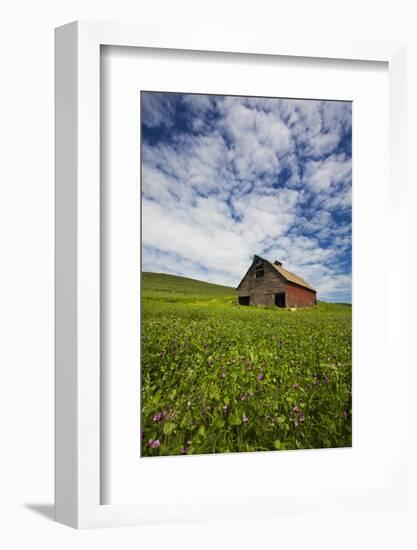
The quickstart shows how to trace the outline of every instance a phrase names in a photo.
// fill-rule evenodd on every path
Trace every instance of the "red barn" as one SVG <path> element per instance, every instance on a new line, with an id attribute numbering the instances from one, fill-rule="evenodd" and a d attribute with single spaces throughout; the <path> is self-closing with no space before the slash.
<path id="1" fill-rule="evenodd" d="M 282 267 L 282 263 L 277 261 L 272 263 L 260 257 L 255 255 L 252 263 L 236 290 L 237 289 L 238 305 L 258 305 L 284 307 L 310 307 L 316 305 L 316 290 L 311 287 L 307 282 L 300 277 Z"/>

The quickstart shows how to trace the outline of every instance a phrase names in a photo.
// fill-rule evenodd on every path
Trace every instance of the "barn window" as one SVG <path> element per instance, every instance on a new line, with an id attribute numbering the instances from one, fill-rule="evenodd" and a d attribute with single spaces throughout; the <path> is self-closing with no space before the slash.
<path id="1" fill-rule="evenodd" d="M 258 269 L 264 268 L 263 267 L 263 260 L 259 258 L 256 262 L 255 264 L 255 268 Z"/>
<path id="2" fill-rule="evenodd" d="M 259 269 L 261 270 L 256 270 L 255 273 L 255 278 L 259 278 L 264 276 L 264 269 Z"/>
<path id="3" fill-rule="evenodd" d="M 249 306 L 250 304 L 250 296 L 240 296 L 239 295 L 238 300 L 239 305 Z"/>

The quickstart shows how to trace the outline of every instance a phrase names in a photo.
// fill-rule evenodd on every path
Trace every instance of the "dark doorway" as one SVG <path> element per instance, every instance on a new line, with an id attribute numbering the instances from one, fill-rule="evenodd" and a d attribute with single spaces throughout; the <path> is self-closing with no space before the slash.
<path id="1" fill-rule="evenodd" d="M 285 307 L 285 292 L 282 292 L 275 295 L 275 305 L 278 307 Z"/>
<path id="2" fill-rule="evenodd" d="M 238 300 L 239 305 L 249 306 L 250 302 L 250 296 L 240 296 L 239 295 Z"/>

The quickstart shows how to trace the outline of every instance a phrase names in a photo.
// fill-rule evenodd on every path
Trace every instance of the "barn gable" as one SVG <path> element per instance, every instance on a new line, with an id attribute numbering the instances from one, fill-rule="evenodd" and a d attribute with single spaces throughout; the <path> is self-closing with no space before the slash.
<path id="1" fill-rule="evenodd" d="M 315 305 L 316 301 L 316 291 L 304 280 L 300 277 L 282 267 L 282 262 L 276 262 L 272 263 L 265 259 L 255 255 L 251 264 L 248 270 L 236 289 L 238 296 L 238 303 L 242 305 L 276 305 L 282 307 L 306 307 Z"/>
<path id="2" fill-rule="evenodd" d="M 276 273 L 277 270 L 274 270 L 273 264 L 266 260 L 256 255 L 255 255 L 252 262 L 244 276 L 237 287 L 237 291 L 241 287 L 247 277 L 251 274 L 255 275 L 257 266 L 260 269 L 265 269 L 269 272 L 275 275 L 279 274 L 281 279 L 286 279 L 282 274 L 278 272 Z"/>

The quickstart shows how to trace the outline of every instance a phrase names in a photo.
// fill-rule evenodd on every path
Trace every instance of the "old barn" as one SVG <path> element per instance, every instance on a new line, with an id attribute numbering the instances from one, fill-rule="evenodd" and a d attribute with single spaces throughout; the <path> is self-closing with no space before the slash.
<path id="1" fill-rule="evenodd" d="M 241 305 L 258 305 L 284 307 L 310 307 L 316 305 L 316 290 L 311 287 L 305 280 L 282 267 L 282 263 L 278 261 L 272 263 L 260 257 L 255 255 L 251 265 L 237 288 L 238 302 Z"/>

